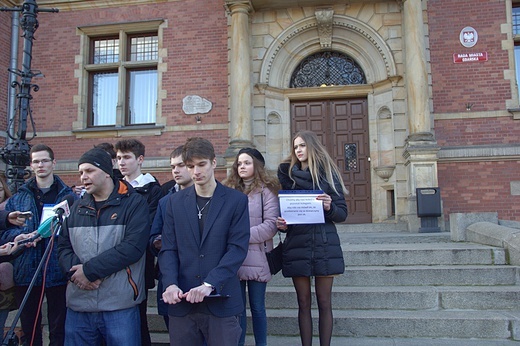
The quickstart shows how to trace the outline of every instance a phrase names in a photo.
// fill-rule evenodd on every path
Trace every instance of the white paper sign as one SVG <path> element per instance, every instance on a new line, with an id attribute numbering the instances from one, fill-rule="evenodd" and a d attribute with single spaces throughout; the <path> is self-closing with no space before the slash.
<path id="1" fill-rule="evenodd" d="M 55 213 L 53 209 L 55 206 L 55 204 L 45 204 L 42 210 L 42 214 L 40 222 L 40 225 L 46 220 L 55 216 Z"/>
<path id="2" fill-rule="evenodd" d="M 281 217 L 284 218 L 287 224 L 316 224 L 325 223 L 323 205 L 323 201 L 316 199 L 318 195 L 323 193 L 323 191 L 317 190 L 280 190 L 279 195 Z"/>

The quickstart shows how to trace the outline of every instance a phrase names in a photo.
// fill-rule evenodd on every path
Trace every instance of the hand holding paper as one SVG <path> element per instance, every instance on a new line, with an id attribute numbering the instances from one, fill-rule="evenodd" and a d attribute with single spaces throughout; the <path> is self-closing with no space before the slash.
<path id="1" fill-rule="evenodd" d="M 331 196 L 328 195 L 324 193 L 319 195 L 318 195 L 316 199 L 319 200 L 321 200 L 323 203 L 323 208 L 325 211 L 329 211 L 331 208 L 332 200 Z"/>

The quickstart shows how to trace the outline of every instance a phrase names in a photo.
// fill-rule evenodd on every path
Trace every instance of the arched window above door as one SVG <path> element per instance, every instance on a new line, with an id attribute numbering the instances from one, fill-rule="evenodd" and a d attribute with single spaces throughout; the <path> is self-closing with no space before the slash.
<path id="1" fill-rule="evenodd" d="M 326 51 L 314 54 L 304 59 L 296 68 L 291 77 L 290 88 L 317 87 L 321 86 L 344 85 L 353 85 L 366 84 L 365 74 L 361 68 L 351 57 L 341 53 L 332 51 Z"/>

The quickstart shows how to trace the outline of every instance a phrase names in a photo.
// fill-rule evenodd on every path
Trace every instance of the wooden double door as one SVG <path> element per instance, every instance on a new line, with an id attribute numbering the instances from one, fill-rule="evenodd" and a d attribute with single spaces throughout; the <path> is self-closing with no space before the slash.
<path id="1" fill-rule="evenodd" d="M 367 99 L 362 99 L 338 99 L 314 101 L 305 101 L 291 102 L 291 128 L 292 136 L 300 130 L 310 130 L 316 133 L 339 168 L 345 185 L 350 193 L 346 197 L 349 215 L 346 224 L 372 223 L 369 144 Z"/>

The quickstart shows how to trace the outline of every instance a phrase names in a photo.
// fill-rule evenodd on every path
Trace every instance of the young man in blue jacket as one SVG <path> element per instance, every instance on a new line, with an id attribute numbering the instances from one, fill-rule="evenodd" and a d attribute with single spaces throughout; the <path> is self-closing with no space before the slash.
<path id="1" fill-rule="evenodd" d="M 27 248 L 13 261 L 16 300 L 20 303 L 23 299 L 49 242 L 54 241 L 46 271 L 45 287 L 43 287 L 43 268 L 39 273 L 20 316 L 23 333 L 24 333 L 20 341 L 30 343 L 34 333 L 34 346 L 42 346 L 40 299 L 43 288 L 47 300 L 47 315 L 49 326 L 50 345 L 63 345 L 65 316 L 66 315 L 65 294 L 67 279 L 59 268 L 57 256 L 57 242 L 50 237 L 37 243 L 35 247 Z M 30 165 L 34 175 L 8 200 L 5 210 L 10 212 L 15 211 L 31 211 L 33 215 L 31 219 L 28 219 L 25 226 L 7 229 L 2 235 L 3 241 L 13 241 L 16 236 L 23 233 L 31 233 L 37 230 L 40 223 L 44 204 L 56 204 L 62 201 L 66 195 L 73 195 L 73 190 L 64 183 L 54 172 L 56 163 L 53 150 L 45 144 L 35 144 L 30 151 Z"/>
<path id="2" fill-rule="evenodd" d="M 170 155 L 170 163 L 173 180 L 175 184 L 168 192 L 165 196 L 160 199 L 155 216 L 153 220 L 150 235 L 150 241 L 149 248 L 153 255 L 157 256 L 162 247 L 161 235 L 164 222 L 165 209 L 169 196 L 176 192 L 193 185 L 193 181 L 182 158 L 183 145 L 181 145 L 172 151 Z M 157 294 L 157 306 L 159 315 L 163 316 L 167 329 L 169 328 L 168 305 L 162 299 L 161 294 Z M 156 268 L 158 281 L 157 292 L 163 292 L 162 280 L 162 276 L 158 262 Z"/>
<path id="3" fill-rule="evenodd" d="M 198 137 L 187 139 L 183 151 L 183 159 L 194 182 L 193 186 L 181 190 L 169 196 L 166 206 L 162 236 L 162 246 L 159 256 L 163 284 L 165 290 L 162 296 L 165 303 L 169 304 L 169 322 L 170 346 L 202 345 L 205 339 L 208 345 L 237 346 L 241 333 L 238 316 L 243 310 L 240 284 L 237 273 L 247 254 L 250 232 L 248 205 L 247 196 L 236 190 L 224 186 L 215 180 L 214 171 L 217 164 L 213 146 L 208 140 Z"/>
<path id="4" fill-rule="evenodd" d="M 101 149 L 95 148 L 84 153 L 78 164 L 81 181 L 87 192 L 71 209 L 71 215 L 66 219 L 62 233 L 59 238 L 58 250 L 60 267 L 68 276 L 70 281 L 67 287 L 67 314 L 65 328 L 65 345 L 99 345 L 103 338 L 108 346 L 117 345 L 139 346 L 141 344 L 139 311 L 138 306 L 145 297 L 144 271 L 145 263 L 145 255 L 150 226 L 148 206 L 145 199 L 140 195 L 125 181 L 113 178 L 112 163 L 109 155 Z"/>

